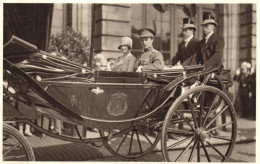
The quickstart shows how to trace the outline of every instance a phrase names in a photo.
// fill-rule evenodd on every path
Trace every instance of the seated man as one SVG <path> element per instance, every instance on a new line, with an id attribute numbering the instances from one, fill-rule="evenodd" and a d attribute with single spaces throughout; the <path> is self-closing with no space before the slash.
<path id="1" fill-rule="evenodd" d="M 146 28 L 143 28 L 139 30 L 139 35 L 141 43 L 144 49 L 144 53 L 143 53 L 138 61 L 138 67 L 137 72 L 141 72 L 143 70 L 163 70 L 164 68 L 164 62 L 162 53 L 158 51 L 153 48 L 153 44 L 155 32 L 154 30 Z"/>

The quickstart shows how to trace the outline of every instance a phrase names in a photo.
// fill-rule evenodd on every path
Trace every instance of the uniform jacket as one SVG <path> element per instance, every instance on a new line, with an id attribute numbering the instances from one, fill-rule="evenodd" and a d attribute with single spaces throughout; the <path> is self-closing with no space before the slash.
<path id="1" fill-rule="evenodd" d="M 185 49 L 185 43 L 184 41 L 179 45 L 178 50 L 176 54 L 173 58 L 172 61 L 172 65 L 174 65 L 178 63 L 180 60 L 180 63 L 184 66 L 194 65 L 197 64 L 194 56 L 196 51 L 198 48 L 200 44 L 200 42 L 198 38 L 192 37 L 192 38 L 188 43 Z"/>
<path id="2" fill-rule="evenodd" d="M 224 38 L 214 33 L 209 37 L 209 38 L 206 44 L 204 38 L 200 43 L 199 49 L 197 51 L 197 55 L 196 59 L 198 64 L 202 64 L 207 68 L 215 66 L 219 66 L 223 64 L 223 56 L 224 42 Z"/>
<path id="3" fill-rule="evenodd" d="M 162 53 L 154 49 L 151 49 L 151 50 L 144 52 L 141 56 L 138 62 L 138 65 L 144 66 L 141 68 L 144 70 L 163 70 L 164 68 L 164 61 Z"/>
<path id="4" fill-rule="evenodd" d="M 122 56 L 117 58 L 117 62 L 123 61 L 118 65 L 116 67 L 116 71 L 120 71 L 131 72 L 135 71 L 135 68 L 136 58 L 131 54 L 131 55 L 124 58 L 124 60 Z"/>

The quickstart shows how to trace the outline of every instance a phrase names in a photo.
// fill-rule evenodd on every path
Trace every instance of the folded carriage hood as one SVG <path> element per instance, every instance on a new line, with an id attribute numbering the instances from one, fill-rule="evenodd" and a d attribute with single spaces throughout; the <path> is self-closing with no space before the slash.
<path id="1" fill-rule="evenodd" d="M 13 35 L 9 42 L 6 43 L 3 48 L 3 57 L 14 64 L 22 61 L 29 58 L 35 53 L 39 52 L 38 47 L 34 45 L 19 38 Z"/>

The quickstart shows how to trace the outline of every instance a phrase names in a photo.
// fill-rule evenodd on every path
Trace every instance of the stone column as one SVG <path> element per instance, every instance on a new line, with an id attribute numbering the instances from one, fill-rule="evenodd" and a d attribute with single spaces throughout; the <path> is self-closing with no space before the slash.
<path id="1" fill-rule="evenodd" d="M 239 5 L 237 4 L 219 4 L 218 6 L 217 4 L 218 18 L 218 23 L 217 32 L 218 34 L 223 36 L 224 38 L 225 44 L 223 58 L 224 56 L 224 69 L 230 69 L 232 77 L 235 73 L 236 70 L 239 66 L 239 31 L 240 27 L 239 16 Z M 237 93 L 237 87 L 235 82 L 234 85 L 229 89 L 235 96 Z"/>
<path id="2" fill-rule="evenodd" d="M 63 20 L 64 16 L 64 6 L 63 4 L 55 3 L 53 9 L 52 23 L 51 26 L 51 35 L 59 33 L 61 33 L 61 32 L 63 28 L 64 18 Z"/>
<path id="3" fill-rule="evenodd" d="M 240 37 L 239 41 L 240 51 L 240 63 L 244 61 L 246 61 L 252 63 L 252 65 L 255 65 L 256 61 L 256 4 L 240 4 Z"/>

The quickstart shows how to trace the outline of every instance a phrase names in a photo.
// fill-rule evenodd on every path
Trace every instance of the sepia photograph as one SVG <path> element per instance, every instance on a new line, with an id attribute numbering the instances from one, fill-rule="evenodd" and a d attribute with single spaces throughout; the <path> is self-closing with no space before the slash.
<path id="1" fill-rule="evenodd" d="M 257 162 L 256 158 L 256 59 L 257 3 L 132 3 L 128 3 L 3 3 L 2 33 L 3 37 L 3 68 L 2 81 L 3 85 L 2 126 L 2 161 L 77 161 L 114 162 L 230 162 L 253 163 Z"/>

